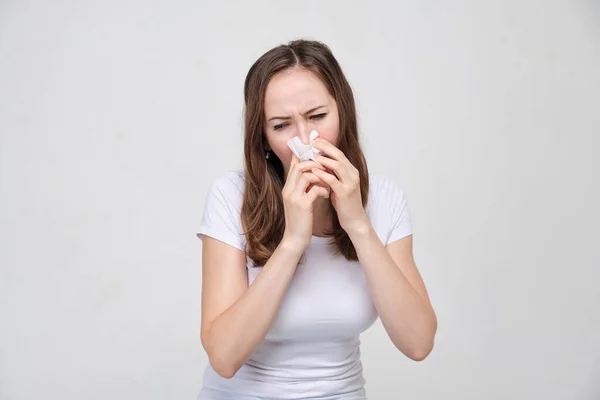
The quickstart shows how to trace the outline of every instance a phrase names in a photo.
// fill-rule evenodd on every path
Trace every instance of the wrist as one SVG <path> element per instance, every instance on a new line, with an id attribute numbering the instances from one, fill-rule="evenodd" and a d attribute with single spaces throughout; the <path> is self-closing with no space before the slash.
<path id="1" fill-rule="evenodd" d="M 278 247 L 288 254 L 292 257 L 300 258 L 304 252 L 307 245 L 304 245 L 301 241 L 291 237 L 284 235 Z"/>
<path id="2" fill-rule="evenodd" d="M 365 214 L 365 217 L 350 224 L 346 227 L 342 227 L 348 234 L 348 235 L 352 241 L 357 240 L 364 239 L 374 232 L 374 230 L 370 221 Z"/>

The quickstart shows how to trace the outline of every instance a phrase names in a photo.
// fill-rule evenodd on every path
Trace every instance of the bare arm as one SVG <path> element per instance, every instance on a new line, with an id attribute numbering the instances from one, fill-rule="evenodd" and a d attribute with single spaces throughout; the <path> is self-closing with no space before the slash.
<path id="1" fill-rule="evenodd" d="M 203 237 L 203 274 L 201 340 L 212 366 L 218 374 L 226 378 L 231 378 L 246 361 L 264 339 L 274 320 L 288 286 L 294 274 L 303 249 L 287 241 L 282 241 L 255 280 L 252 285 L 248 286 L 245 253 L 240 250 L 210 237 Z"/>
<path id="2" fill-rule="evenodd" d="M 411 359 L 418 361 L 424 360 L 433 348 L 435 335 L 437 328 L 437 319 L 424 284 L 413 257 L 412 234 L 388 245 L 384 246 L 369 223 L 365 223 L 361 228 L 349 233 L 357 251 L 358 257 L 364 270 L 368 285 L 376 308 L 388 335 L 396 347 Z"/>
<path id="3" fill-rule="evenodd" d="M 248 286 L 245 252 L 208 236 L 204 237 L 203 252 L 202 313 L 201 340 L 210 362 L 215 371 L 225 378 L 231 378 L 253 353 L 265 337 L 274 321 L 299 260 L 310 241 L 313 221 L 313 203 L 319 197 L 329 198 L 329 192 L 323 187 L 315 186 L 306 192 L 310 184 L 319 182 L 319 178 L 305 171 L 320 165 L 311 161 L 300 164 L 298 159 L 294 156 L 282 193 L 285 215 L 286 227 L 282 240 L 251 285 Z"/>
<path id="4" fill-rule="evenodd" d="M 334 193 L 333 202 L 341 225 L 348 234 L 356 250 L 358 258 L 363 269 L 375 307 L 390 338 L 396 347 L 411 359 L 422 360 L 431 352 L 434 344 L 434 337 L 437 330 L 437 319 L 431 304 L 424 284 L 413 258 L 412 234 L 386 245 L 380 240 L 367 215 L 362 203 L 359 172 L 342 152 L 332 144 L 321 138 L 316 138 L 313 145 L 322 151 L 327 157 L 319 154 L 315 160 L 335 172 L 335 176 L 316 170 L 312 171 L 329 185 Z M 402 201 L 396 197 L 395 202 Z"/>

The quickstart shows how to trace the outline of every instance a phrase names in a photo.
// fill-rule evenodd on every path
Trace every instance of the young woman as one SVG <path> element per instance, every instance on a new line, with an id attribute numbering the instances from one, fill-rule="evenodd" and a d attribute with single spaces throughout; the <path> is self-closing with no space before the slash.
<path id="1" fill-rule="evenodd" d="M 203 270 L 201 340 L 210 362 L 205 371 L 200 399 L 208 400 L 293 399 L 329 399 L 366 400 L 358 336 L 380 318 L 391 341 L 404 354 L 414 360 L 422 360 L 432 351 L 437 323 L 426 289 L 413 259 L 411 222 L 403 190 L 390 179 L 369 173 L 359 142 L 353 93 L 338 63 L 327 46 L 319 42 L 300 40 L 272 49 L 259 58 L 249 70 L 244 87 L 245 107 L 244 170 L 225 173 L 214 182 L 209 192 L 198 236 L 203 240 L 202 261 Z M 320 134 L 311 144 L 320 152 L 314 160 L 300 161 L 288 146 L 288 141 L 296 136 L 307 145 L 313 129 Z"/>

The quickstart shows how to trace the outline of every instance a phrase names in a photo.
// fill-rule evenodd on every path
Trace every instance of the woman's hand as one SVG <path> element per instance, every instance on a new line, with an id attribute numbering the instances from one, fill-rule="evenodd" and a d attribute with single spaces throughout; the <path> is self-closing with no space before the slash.
<path id="1" fill-rule="evenodd" d="M 331 195 L 332 203 L 337 213 L 340 224 L 345 231 L 350 233 L 351 231 L 364 229 L 370 223 L 363 206 L 361 197 L 359 172 L 350 162 L 342 151 L 326 140 L 321 138 L 318 138 L 313 141 L 313 146 L 328 156 L 317 155 L 316 161 L 335 173 L 334 175 L 317 168 L 312 169 L 313 174 L 329 185 L 332 191 Z"/>
<path id="2" fill-rule="evenodd" d="M 282 192 L 284 206 L 285 222 L 285 230 L 282 242 L 288 243 L 299 250 L 304 251 L 310 242 L 312 234 L 313 222 L 313 203 L 319 197 L 329 198 L 329 191 L 324 187 L 315 184 L 323 183 L 312 171 L 319 170 L 321 172 L 323 167 L 313 161 L 298 162 L 299 160 L 294 154 L 290 167 Z M 313 184 L 311 188 L 307 192 L 307 188 Z"/>

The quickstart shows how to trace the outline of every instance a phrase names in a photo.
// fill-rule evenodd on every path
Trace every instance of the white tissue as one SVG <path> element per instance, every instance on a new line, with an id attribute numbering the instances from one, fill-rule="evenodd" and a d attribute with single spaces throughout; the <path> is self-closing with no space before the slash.
<path id="1" fill-rule="evenodd" d="M 316 130 L 310 132 L 310 144 L 303 144 L 299 137 L 297 136 L 288 141 L 288 146 L 292 151 L 301 161 L 314 160 L 314 156 L 320 153 L 320 151 L 312 146 L 312 141 L 320 135 Z"/>

